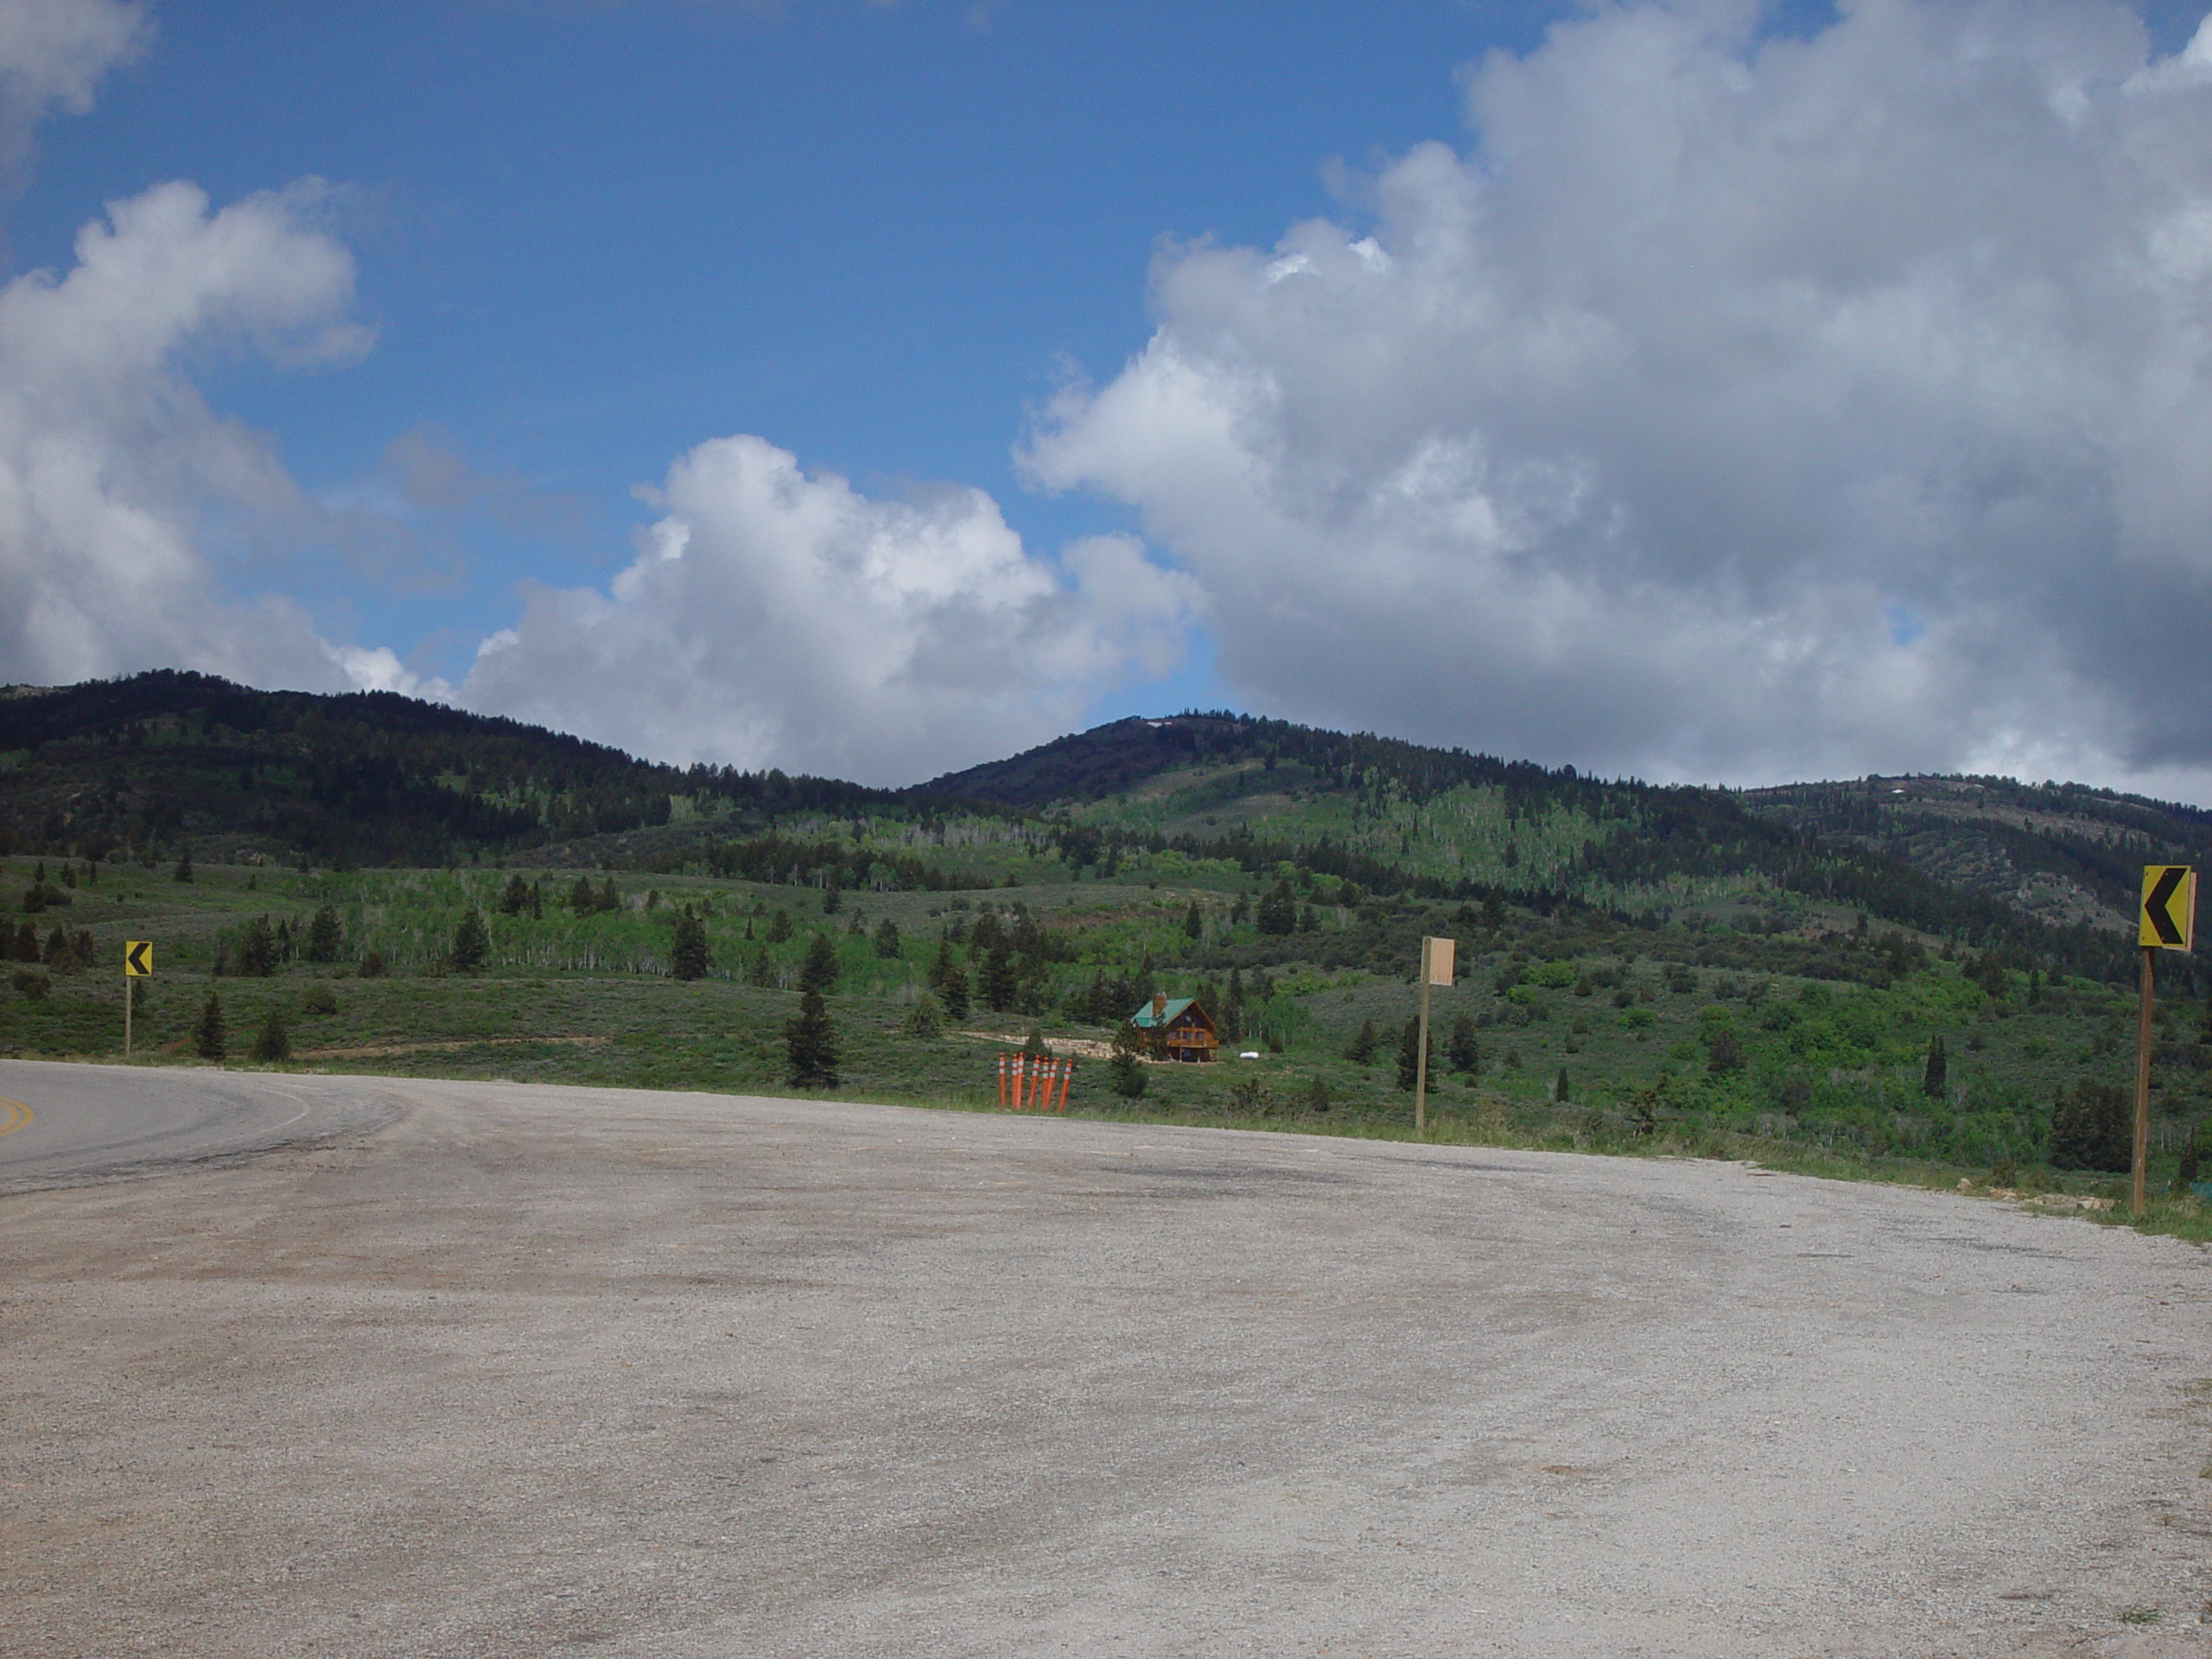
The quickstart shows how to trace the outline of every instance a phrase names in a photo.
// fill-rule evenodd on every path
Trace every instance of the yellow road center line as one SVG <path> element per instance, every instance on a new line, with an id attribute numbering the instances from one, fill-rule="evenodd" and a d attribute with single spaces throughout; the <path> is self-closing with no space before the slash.
<path id="1" fill-rule="evenodd" d="M 35 1115 L 26 1104 L 6 1097 L 0 1097 L 0 1135 L 5 1135 L 26 1126 L 32 1122 Z"/>

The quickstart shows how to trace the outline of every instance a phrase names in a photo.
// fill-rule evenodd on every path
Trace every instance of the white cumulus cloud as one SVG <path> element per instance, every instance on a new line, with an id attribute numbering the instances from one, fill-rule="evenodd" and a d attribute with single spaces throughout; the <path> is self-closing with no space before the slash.
<path id="1" fill-rule="evenodd" d="M 296 605 L 278 597 L 241 601 L 226 596 L 207 545 L 298 537 L 332 528 L 255 434 L 210 410 L 175 365 L 181 354 L 227 349 L 253 352 L 289 365 L 345 361 L 366 347 L 367 334 L 351 320 L 354 268 L 349 253 L 315 221 L 324 192 L 313 182 L 214 209 L 193 185 L 166 183 L 119 203 L 80 232 L 67 273 L 29 272 L 0 289 L 0 680 L 58 683 L 161 665 L 190 667 L 259 683 L 341 689 L 356 682 Z"/>
<path id="2" fill-rule="evenodd" d="M 1183 247 L 1160 256 L 1151 343 L 1103 389 L 1072 388 L 1046 413 L 1023 457 L 1038 482 L 1119 499 L 1210 595 L 1222 672 L 1255 704 L 1292 715 L 1649 775 L 1747 779 L 1910 766 L 1999 767 L 2212 791 L 2212 23 L 2177 57 L 2154 61 L 2133 14 L 2095 0 L 1855 0 L 1811 38 L 1765 38 L 1741 4 L 1604 5 L 1522 56 L 1494 54 L 1467 71 L 1470 147 L 1419 146 L 1364 182 L 1353 223 L 1304 223 L 1272 249 Z"/>
<path id="3" fill-rule="evenodd" d="M 0 174 L 19 167 L 35 124 L 50 112 L 81 113 L 89 109 L 97 84 L 109 70 L 137 56 L 152 34 L 144 6 L 124 0 L 0 0 Z"/>
<path id="4" fill-rule="evenodd" d="M 1078 717 L 1087 695 L 1131 673 L 1162 673 L 1176 661 L 1198 599 L 1187 579 L 1150 563 L 1132 541 L 1096 537 L 1065 549 L 1056 566 L 1028 553 L 987 493 L 950 486 L 906 499 L 872 498 L 838 476 L 804 472 L 792 455 L 754 436 L 704 442 L 677 461 L 653 499 L 664 515 L 639 537 L 637 556 L 607 589 L 535 590 L 518 625 L 487 639 L 458 696 L 468 706 L 559 727 L 664 759 L 786 767 L 882 783 L 907 783 L 1052 736 Z"/>

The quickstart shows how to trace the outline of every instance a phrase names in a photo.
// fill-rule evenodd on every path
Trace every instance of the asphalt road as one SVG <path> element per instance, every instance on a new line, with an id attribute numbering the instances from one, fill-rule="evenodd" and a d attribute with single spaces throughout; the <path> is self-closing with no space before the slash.
<path id="1" fill-rule="evenodd" d="M 193 1070 L 0 1060 L 0 1193 L 164 1171 L 332 1135 L 357 1134 L 389 1121 L 397 1109 L 393 1103 L 367 1095 L 351 1080 Z"/>
<path id="2" fill-rule="evenodd" d="M 817 1103 L 553 1087 L 268 1078 L 281 1100 L 326 1088 L 400 1109 L 384 1128 L 161 1176 L 0 1196 L 0 1650 L 10 1655 L 2201 1655 L 2212 1581 L 2212 1280 L 2195 1248 L 1955 1195 L 1802 1180 L 1725 1165 L 1592 1159 Z"/>

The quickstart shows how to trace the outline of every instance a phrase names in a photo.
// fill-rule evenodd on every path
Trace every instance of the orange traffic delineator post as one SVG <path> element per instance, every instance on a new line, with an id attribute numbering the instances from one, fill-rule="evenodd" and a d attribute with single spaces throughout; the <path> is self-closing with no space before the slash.
<path id="1" fill-rule="evenodd" d="M 996 1057 L 999 1103 L 1001 1110 L 1065 1112 L 1075 1064 L 1072 1059 L 1002 1053 Z"/>

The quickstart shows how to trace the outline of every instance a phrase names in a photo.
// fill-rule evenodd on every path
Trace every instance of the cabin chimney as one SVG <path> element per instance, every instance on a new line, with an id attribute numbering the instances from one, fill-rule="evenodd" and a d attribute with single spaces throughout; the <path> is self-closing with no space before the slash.
<path id="1" fill-rule="evenodd" d="M 1155 1027 L 1164 1024 L 1166 1000 L 1164 994 L 1155 993 L 1152 1000 L 1152 1014 Z"/>

